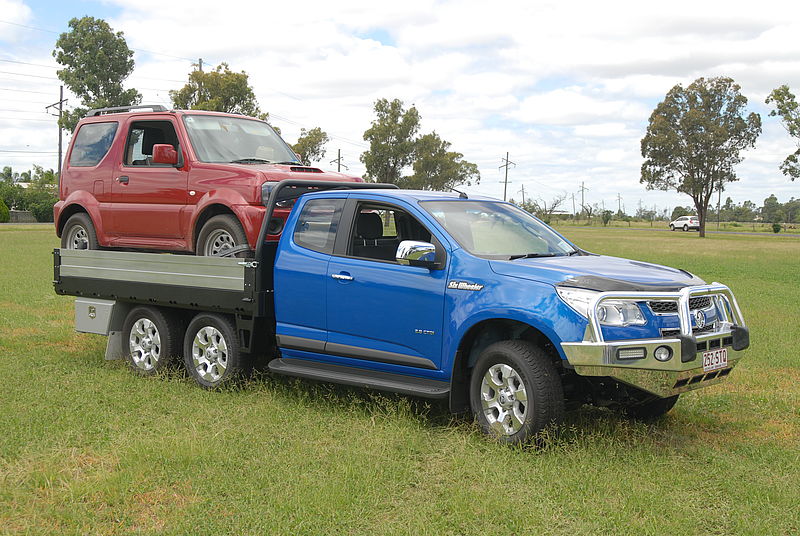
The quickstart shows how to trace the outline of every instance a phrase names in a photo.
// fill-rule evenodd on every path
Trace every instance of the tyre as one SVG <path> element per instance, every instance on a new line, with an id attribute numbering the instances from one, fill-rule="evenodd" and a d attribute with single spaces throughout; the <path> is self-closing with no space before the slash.
<path id="1" fill-rule="evenodd" d="M 189 323 L 184 340 L 184 360 L 187 371 L 196 380 L 198 384 L 207 389 L 214 389 L 240 377 L 244 372 L 244 360 L 239 348 L 235 327 L 228 317 L 218 314 L 200 313 Z"/>
<path id="2" fill-rule="evenodd" d="M 525 443 L 549 426 L 560 424 L 564 415 L 564 398 L 562 385 L 556 368 L 548 355 L 533 343 L 520 340 L 510 340 L 495 343 L 487 347 L 480 355 L 473 370 L 470 385 L 470 401 L 472 410 L 482 431 L 510 444 Z"/>
<path id="3" fill-rule="evenodd" d="M 662 416 L 672 409 L 678 400 L 679 395 L 675 395 L 667 398 L 658 398 L 641 404 L 625 406 L 623 410 L 625 414 L 633 418 L 641 420 L 650 420 L 658 418 Z"/>
<path id="4" fill-rule="evenodd" d="M 674 225 L 670 224 L 670 229 L 671 231 L 675 231 L 675 229 Z"/>
<path id="5" fill-rule="evenodd" d="M 684 224 L 683 229 L 684 232 L 687 232 L 688 230 L 688 225 Z"/>
<path id="6" fill-rule="evenodd" d="M 61 238 L 61 248 L 74 250 L 85 249 L 95 250 L 100 249 L 97 239 L 95 229 L 90 217 L 87 213 L 80 212 L 73 215 L 68 219 L 62 231 Z"/>
<path id="7" fill-rule="evenodd" d="M 171 362 L 173 357 L 180 355 L 182 338 L 181 325 L 176 316 L 170 312 L 164 311 L 154 307 L 142 306 L 133 308 L 128 314 L 124 323 L 123 333 L 122 350 L 130 367 L 137 373 L 145 375 L 155 375 Z"/>
<path id="8" fill-rule="evenodd" d="M 248 244 L 246 236 L 240 223 L 234 215 L 227 214 L 212 217 L 204 224 L 198 236 L 196 251 L 196 255 L 203 256 L 210 256 L 219 255 L 225 251 L 234 247 Z"/>

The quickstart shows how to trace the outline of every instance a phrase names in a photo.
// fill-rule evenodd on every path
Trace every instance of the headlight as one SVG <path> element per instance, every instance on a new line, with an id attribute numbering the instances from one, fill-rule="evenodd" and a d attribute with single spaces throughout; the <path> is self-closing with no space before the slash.
<path id="1" fill-rule="evenodd" d="M 633 301 L 623 300 L 605 300 L 597 307 L 597 317 L 602 325 L 615 326 L 644 325 L 646 321 L 637 303 Z M 595 298 L 599 293 L 592 290 L 563 287 L 556 287 L 559 295 L 564 302 L 581 315 L 588 318 L 588 308 L 593 303 Z"/>

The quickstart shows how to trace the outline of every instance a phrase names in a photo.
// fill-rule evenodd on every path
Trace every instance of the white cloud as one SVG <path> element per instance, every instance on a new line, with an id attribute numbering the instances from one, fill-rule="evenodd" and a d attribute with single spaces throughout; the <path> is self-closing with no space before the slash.
<path id="1" fill-rule="evenodd" d="M 25 34 L 25 29 L 17 25 L 26 25 L 31 17 L 31 10 L 24 2 L 17 0 L 0 0 L 0 14 L 2 14 L 2 18 L 5 23 L 0 25 L 0 43 L 4 42 L 11 43 L 18 41 Z"/>

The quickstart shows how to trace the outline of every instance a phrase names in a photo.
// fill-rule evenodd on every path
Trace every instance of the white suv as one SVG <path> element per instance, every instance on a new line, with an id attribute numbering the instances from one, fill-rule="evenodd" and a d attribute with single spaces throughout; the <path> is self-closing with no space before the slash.
<path id="1" fill-rule="evenodd" d="M 677 229 L 682 229 L 683 231 L 694 230 L 699 230 L 700 226 L 700 222 L 698 216 L 681 216 L 669 224 L 671 232 Z"/>

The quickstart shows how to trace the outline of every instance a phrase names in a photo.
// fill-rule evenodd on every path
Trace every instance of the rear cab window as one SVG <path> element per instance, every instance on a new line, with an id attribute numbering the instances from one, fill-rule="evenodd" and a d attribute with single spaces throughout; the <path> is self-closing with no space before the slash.
<path id="1" fill-rule="evenodd" d="M 92 167 L 97 165 L 107 154 L 112 144 L 118 128 L 118 122 L 103 122 L 101 123 L 88 123 L 81 126 L 76 135 L 70 155 L 69 165 L 77 167 Z"/>
<path id="2" fill-rule="evenodd" d="M 345 199 L 319 199 L 309 200 L 304 206 L 298 218 L 293 235 L 293 240 L 298 246 L 318 252 L 328 254 L 333 252 L 335 238 Z"/>

